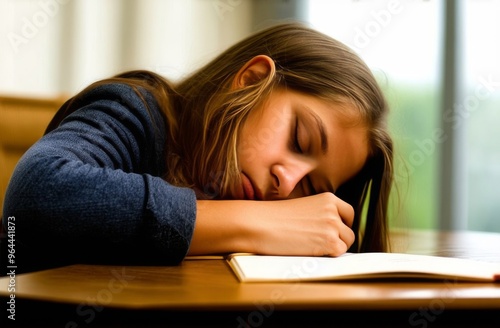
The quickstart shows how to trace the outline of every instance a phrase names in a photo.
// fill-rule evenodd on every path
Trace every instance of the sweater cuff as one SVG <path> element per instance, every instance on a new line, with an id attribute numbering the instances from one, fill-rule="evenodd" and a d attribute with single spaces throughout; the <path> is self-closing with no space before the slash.
<path id="1" fill-rule="evenodd" d="M 146 201 L 146 212 L 145 223 L 146 235 L 151 239 L 154 249 L 158 251 L 163 258 L 169 262 L 178 263 L 182 261 L 188 252 L 194 230 L 196 215 L 196 198 L 195 193 L 192 189 L 186 188 L 175 187 L 169 184 L 160 178 L 144 174 L 147 194 Z"/>

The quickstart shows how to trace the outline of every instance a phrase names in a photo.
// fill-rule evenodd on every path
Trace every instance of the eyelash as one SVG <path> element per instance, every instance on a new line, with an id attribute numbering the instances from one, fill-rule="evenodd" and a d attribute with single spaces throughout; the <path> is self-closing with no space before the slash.
<path id="1" fill-rule="evenodd" d="M 303 151 L 300 145 L 298 135 L 299 120 L 296 117 L 292 141 L 293 139 L 293 149 L 299 153 L 303 155 Z M 317 193 L 315 189 L 309 176 L 306 176 L 305 178 L 310 190 L 312 195 L 316 194 Z"/>
<path id="2" fill-rule="evenodd" d="M 298 135 L 298 124 L 299 126 L 298 118 L 296 118 L 294 131 L 293 142 L 293 147 L 295 151 L 302 154 L 303 152 L 303 151 L 300 145 Z"/>

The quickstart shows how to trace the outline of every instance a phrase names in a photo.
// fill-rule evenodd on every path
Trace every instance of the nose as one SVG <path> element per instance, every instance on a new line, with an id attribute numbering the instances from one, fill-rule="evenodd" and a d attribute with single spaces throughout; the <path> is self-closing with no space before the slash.
<path id="1" fill-rule="evenodd" d="M 273 186 L 278 192 L 278 196 L 280 199 L 293 198 L 292 194 L 296 188 L 298 183 L 308 174 L 314 169 L 314 162 L 306 159 L 295 159 L 290 159 L 275 164 L 271 166 L 271 173 L 273 180 Z M 302 195 L 297 195 L 293 197 L 304 196 Z"/>

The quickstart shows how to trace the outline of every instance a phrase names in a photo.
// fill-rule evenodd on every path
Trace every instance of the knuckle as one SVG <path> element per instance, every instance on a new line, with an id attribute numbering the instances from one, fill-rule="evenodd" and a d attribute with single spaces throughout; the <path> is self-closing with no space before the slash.
<path id="1" fill-rule="evenodd" d="M 330 203 L 334 202 L 333 203 L 339 198 L 332 193 L 328 192 L 324 192 L 320 194 L 320 197 L 325 201 Z"/>
<path id="2" fill-rule="evenodd" d="M 333 256 L 338 256 L 346 252 L 348 248 L 347 246 L 338 235 L 330 234 L 325 239 L 326 247 L 328 255 Z"/>
<path id="3" fill-rule="evenodd" d="M 331 249 L 331 256 L 339 256 L 347 252 L 348 249 L 345 243 L 341 242 L 336 242 Z"/>
<path id="4" fill-rule="evenodd" d="M 326 229 L 323 236 L 324 246 L 326 250 L 326 254 L 330 256 L 338 256 L 343 254 L 348 251 L 348 250 L 355 240 L 355 233 L 350 229 L 342 230 L 342 234 L 340 233 L 340 229 L 334 228 L 336 229 Z"/>
<path id="5" fill-rule="evenodd" d="M 334 233 L 338 234 L 339 229 L 342 222 L 341 218 L 337 215 L 336 214 L 332 214 L 325 217 L 325 222 L 324 227 L 325 225 L 325 233 L 329 234 Z"/>

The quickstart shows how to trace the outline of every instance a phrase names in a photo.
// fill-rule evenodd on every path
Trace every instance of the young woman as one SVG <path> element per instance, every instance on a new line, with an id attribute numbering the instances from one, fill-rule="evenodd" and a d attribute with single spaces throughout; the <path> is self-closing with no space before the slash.
<path id="1" fill-rule="evenodd" d="M 387 204 L 393 176 L 392 142 L 386 128 L 387 106 L 381 91 L 367 66 L 346 46 L 318 32 L 298 24 L 283 24 L 261 31 L 236 44 L 180 83 L 174 84 L 151 72 L 134 70 L 91 85 L 63 105 L 50 124 L 45 135 L 23 156 L 12 177 L 5 200 L 3 218 L 13 216 L 16 220 L 16 260 L 21 270 L 76 263 L 177 264 L 187 255 L 238 252 L 293 255 L 336 256 L 348 251 L 385 251 L 387 247 Z M 365 202 L 367 207 L 364 220 L 362 214 Z"/>

